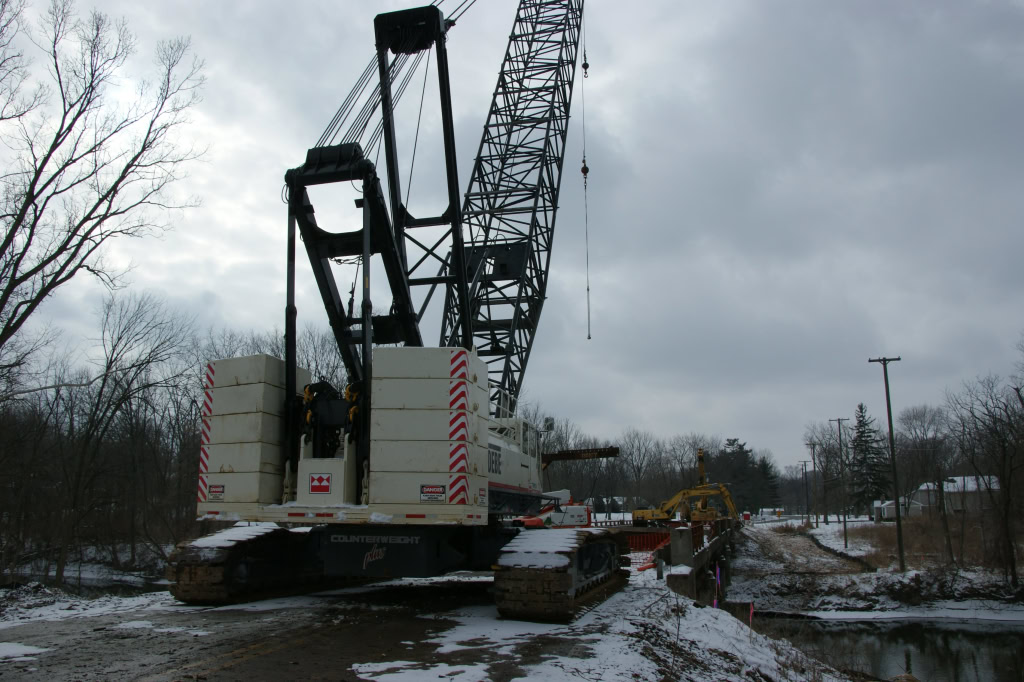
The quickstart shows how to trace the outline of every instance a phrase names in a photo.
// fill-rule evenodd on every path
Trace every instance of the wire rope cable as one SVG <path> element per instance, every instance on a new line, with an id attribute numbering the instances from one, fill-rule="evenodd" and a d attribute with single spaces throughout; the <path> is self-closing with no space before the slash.
<path id="1" fill-rule="evenodd" d="M 582 145 L 583 157 L 581 170 L 584 182 L 585 240 L 586 305 L 587 309 L 587 340 L 591 340 L 591 290 L 589 274 L 589 218 L 588 195 L 588 179 L 589 169 L 586 159 L 586 128 L 585 105 L 585 86 L 581 81 L 580 88 L 582 135 Z M 583 18 L 584 78 L 588 77 L 589 64 L 586 55 L 585 20 Z"/>
<path id="2" fill-rule="evenodd" d="M 415 133 L 406 190 L 405 205 L 408 206 L 413 176 L 413 171 L 415 164 L 418 145 L 418 141 L 421 125 L 426 88 L 429 75 L 430 61 L 430 53 L 428 50 L 427 57 L 427 62 L 424 74 L 423 83 Z"/>
<path id="3" fill-rule="evenodd" d="M 477 0 L 463 0 L 451 13 L 450 20 L 452 23 L 456 22 L 475 4 Z M 464 5 L 466 9 L 463 9 Z"/>

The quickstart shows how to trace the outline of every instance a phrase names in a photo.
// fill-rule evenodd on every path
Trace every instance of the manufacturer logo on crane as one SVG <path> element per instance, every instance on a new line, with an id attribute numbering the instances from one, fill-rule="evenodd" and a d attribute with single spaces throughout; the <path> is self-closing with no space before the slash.
<path id="1" fill-rule="evenodd" d="M 309 490 L 310 494 L 329 494 L 331 491 L 331 474 L 327 473 L 311 473 L 309 476 Z"/>

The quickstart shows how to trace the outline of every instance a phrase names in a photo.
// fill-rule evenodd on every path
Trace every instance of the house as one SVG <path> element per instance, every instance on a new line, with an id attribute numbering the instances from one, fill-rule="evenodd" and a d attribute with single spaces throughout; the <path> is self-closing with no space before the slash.
<path id="1" fill-rule="evenodd" d="M 904 496 L 900 498 L 901 508 L 900 510 L 901 518 L 919 516 L 924 513 L 924 505 L 916 501 L 911 497 Z M 876 517 L 883 521 L 895 521 L 896 515 L 894 501 L 890 500 L 885 502 L 881 502 L 875 510 Z"/>
<path id="2" fill-rule="evenodd" d="M 999 482 L 995 476 L 959 476 L 946 478 L 943 482 L 943 493 L 947 512 L 976 512 L 990 509 L 992 505 L 990 491 L 999 491 Z M 926 511 L 937 510 L 939 493 L 937 482 L 928 482 L 922 484 L 912 495 L 912 499 L 920 503 Z"/>
<path id="3" fill-rule="evenodd" d="M 590 507 L 600 513 L 613 512 L 630 512 L 634 509 L 631 498 L 623 496 L 613 496 L 609 497 L 587 498 L 582 504 Z M 650 506 L 643 500 L 639 500 L 635 508 L 647 508 Z"/>

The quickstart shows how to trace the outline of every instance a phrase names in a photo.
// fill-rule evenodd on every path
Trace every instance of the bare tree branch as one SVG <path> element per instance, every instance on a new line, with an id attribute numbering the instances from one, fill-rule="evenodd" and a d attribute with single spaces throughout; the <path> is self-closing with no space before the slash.
<path id="1" fill-rule="evenodd" d="M 95 11 L 84 20 L 77 17 L 72 0 L 52 0 L 43 20 L 43 37 L 33 42 L 45 54 L 55 97 L 45 97 L 46 89 L 38 86 L 33 97 L 20 94 L 26 87 L 25 57 L 13 47 L 20 31 L 21 0 L 0 0 L 0 138 L 15 155 L 0 178 L 0 217 L 5 231 L 0 246 L 0 349 L 11 343 L 46 298 L 81 272 L 93 275 L 110 289 L 118 287 L 125 272 L 102 260 L 102 249 L 112 239 L 160 234 L 170 228 L 167 212 L 196 205 L 195 199 L 176 197 L 170 190 L 186 164 L 201 155 L 201 150 L 176 142 L 179 129 L 188 122 L 188 112 L 197 104 L 203 80 L 202 62 L 190 56 L 190 43 L 184 37 L 162 42 L 156 48 L 156 79 L 138 85 L 135 98 L 126 105 L 117 104 L 115 97 L 124 65 L 135 50 L 135 38 L 124 24 Z"/>

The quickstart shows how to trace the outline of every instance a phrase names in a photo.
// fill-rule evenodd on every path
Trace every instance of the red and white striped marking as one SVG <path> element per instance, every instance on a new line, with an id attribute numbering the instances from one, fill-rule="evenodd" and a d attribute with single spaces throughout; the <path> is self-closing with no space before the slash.
<path id="1" fill-rule="evenodd" d="M 209 461 L 209 456 L 207 448 L 210 442 L 210 420 L 213 406 L 212 393 L 215 371 L 212 363 L 208 363 L 206 367 L 204 386 L 204 392 L 202 416 L 200 456 L 199 464 L 198 491 L 197 496 L 198 502 L 205 502 L 207 498 Z"/>
<path id="2" fill-rule="evenodd" d="M 452 442 L 450 449 L 449 467 L 450 473 L 464 473 L 468 472 L 468 448 L 465 442 Z"/>
<path id="3" fill-rule="evenodd" d="M 452 350 L 450 361 L 450 409 L 449 440 L 453 441 L 450 446 L 449 468 L 450 472 L 448 488 L 449 494 L 449 504 L 468 504 L 468 451 L 469 427 L 468 414 L 464 411 L 469 409 L 469 391 L 467 381 L 469 377 L 469 355 L 464 349 Z"/>
<path id="4" fill-rule="evenodd" d="M 469 379 L 468 370 L 469 370 L 468 363 L 469 357 L 467 352 L 463 349 L 452 350 L 450 361 L 450 377 L 453 379 Z"/>
<path id="5" fill-rule="evenodd" d="M 450 409 L 469 410 L 469 405 L 468 385 L 465 380 L 457 379 L 453 379 L 450 383 Z"/>
<path id="6" fill-rule="evenodd" d="M 468 416 L 466 412 L 461 411 L 450 412 L 449 435 L 449 440 L 454 441 L 467 441 L 469 438 L 469 431 Z"/>
<path id="7" fill-rule="evenodd" d="M 464 474 L 456 474 L 454 473 L 449 475 L 449 504 L 460 504 L 464 505 L 468 503 L 468 477 Z"/>

